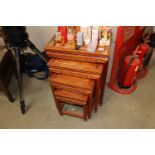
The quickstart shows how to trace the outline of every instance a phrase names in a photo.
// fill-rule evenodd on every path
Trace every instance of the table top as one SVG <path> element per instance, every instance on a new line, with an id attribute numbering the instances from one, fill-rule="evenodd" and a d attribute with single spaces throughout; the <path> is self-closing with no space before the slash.
<path id="1" fill-rule="evenodd" d="M 45 50 L 48 56 L 52 58 L 56 58 L 72 60 L 88 62 L 99 63 L 106 63 L 109 59 L 111 48 L 112 36 L 110 39 L 110 44 L 107 46 L 102 47 L 104 48 L 103 50 L 99 50 L 97 46 L 97 50 L 94 52 L 88 52 L 86 46 L 81 47 L 79 50 L 73 49 L 75 48 L 70 48 L 67 43 L 62 46 L 54 46 L 54 35 L 50 41 L 49 41 L 45 47 Z"/>
<path id="2" fill-rule="evenodd" d="M 110 53 L 111 45 L 111 40 L 110 43 L 108 46 L 104 46 L 104 50 L 99 50 L 97 46 L 97 50 L 94 52 L 88 52 L 86 49 L 86 47 L 82 47 L 78 50 L 77 50 L 73 48 L 68 47 L 66 43 L 64 46 L 61 46 L 57 47 L 53 45 L 53 39 L 51 39 L 45 47 L 45 51 L 57 51 L 61 53 L 61 52 L 71 54 L 79 54 L 86 55 L 84 54 L 88 55 L 92 55 L 104 57 L 109 57 Z"/>

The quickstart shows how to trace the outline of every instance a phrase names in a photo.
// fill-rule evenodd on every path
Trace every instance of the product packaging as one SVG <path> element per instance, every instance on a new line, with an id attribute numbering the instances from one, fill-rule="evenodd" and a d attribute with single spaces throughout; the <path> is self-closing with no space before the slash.
<path id="1" fill-rule="evenodd" d="M 67 42 L 67 26 L 58 26 L 58 32 L 60 32 L 62 37 L 63 37 L 65 42 Z"/>
<path id="2" fill-rule="evenodd" d="M 86 45 L 88 45 L 91 40 L 91 26 L 81 26 L 81 32 L 83 33 L 84 43 Z"/>

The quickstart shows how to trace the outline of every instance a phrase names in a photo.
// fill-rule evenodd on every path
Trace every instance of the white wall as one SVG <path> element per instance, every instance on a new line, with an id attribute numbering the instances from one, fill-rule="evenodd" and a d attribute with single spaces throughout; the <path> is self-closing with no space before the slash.
<path id="1" fill-rule="evenodd" d="M 110 78 L 111 72 L 113 61 L 114 51 L 116 39 L 117 31 L 117 26 L 110 26 L 112 30 L 112 37 L 111 48 L 109 62 L 107 75 L 106 82 L 109 82 Z"/>
<path id="2" fill-rule="evenodd" d="M 55 26 L 27 26 L 27 31 L 29 35 L 29 38 L 35 45 L 39 50 L 43 51 L 45 46 L 51 38 L 56 31 L 57 31 L 57 27 Z"/>

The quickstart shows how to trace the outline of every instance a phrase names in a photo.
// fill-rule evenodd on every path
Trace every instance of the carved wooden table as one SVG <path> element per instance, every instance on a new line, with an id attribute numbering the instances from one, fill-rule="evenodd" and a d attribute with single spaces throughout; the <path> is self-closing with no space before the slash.
<path id="1" fill-rule="evenodd" d="M 103 47 L 105 48 L 102 51 L 96 50 L 96 52 L 88 52 L 84 47 L 79 50 L 72 49 L 65 46 L 59 47 L 54 47 L 51 41 L 48 41 L 50 42 L 46 45 L 45 50 L 48 56 L 48 64 L 50 76 L 51 78 L 53 74 L 61 74 L 67 76 L 79 77 L 79 81 L 83 79 L 95 80 L 95 85 L 94 106 L 94 111 L 96 112 L 99 104 L 102 105 L 103 98 L 104 94 L 104 90 L 106 81 L 107 72 L 109 56 L 110 49 L 111 45 Z M 68 78 L 63 80 L 72 80 Z"/>

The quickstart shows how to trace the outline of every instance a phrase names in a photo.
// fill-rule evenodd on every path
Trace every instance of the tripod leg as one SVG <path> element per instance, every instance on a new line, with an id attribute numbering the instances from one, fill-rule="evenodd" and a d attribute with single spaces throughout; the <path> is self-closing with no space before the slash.
<path id="1" fill-rule="evenodd" d="M 22 79 L 22 75 L 20 71 L 20 59 L 19 61 L 20 49 L 18 48 L 14 48 L 15 54 L 16 63 L 17 73 L 17 77 L 19 89 L 20 95 L 20 104 L 21 112 L 24 114 L 26 111 L 26 107 L 23 94 L 23 86 Z"/>
<path id="2" fill-rule="evenodd" d="M 41 53 L 29 39 L 27 42 L 29 47 L 30 47 L 32 51 L 33 51 L 41 57 L 43 61 L 45 61 L 47 63 L 46 59 L 41 55 Z"/>

